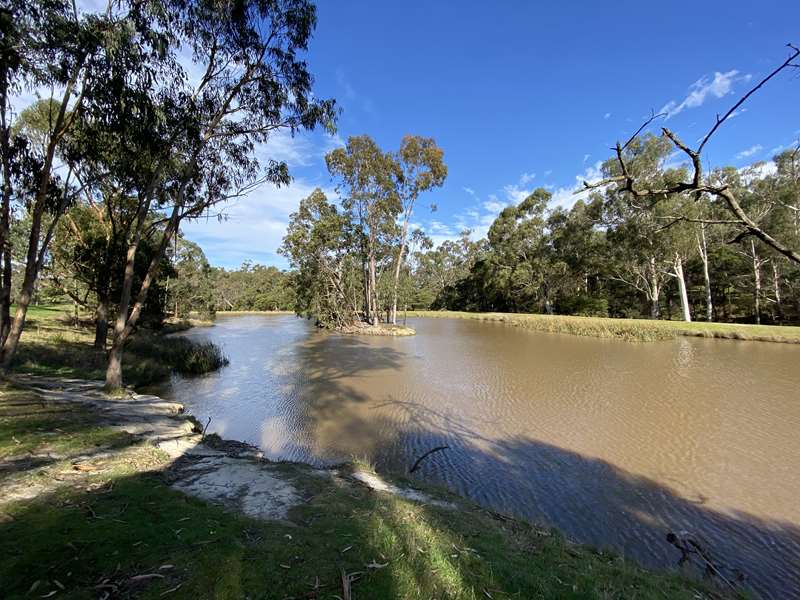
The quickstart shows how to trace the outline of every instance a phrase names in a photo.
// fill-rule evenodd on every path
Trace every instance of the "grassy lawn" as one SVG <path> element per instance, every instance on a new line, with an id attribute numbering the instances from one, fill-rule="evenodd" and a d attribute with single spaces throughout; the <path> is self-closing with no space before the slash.
<path id="1" fill-rule="evenodd" d="M 422 505 L 356 485 L 339 486 L 299 465 L 282 465 L 306 500 L 291 510 L 287 522 L 265 522 L 242 517 L 170 489 L 167 456 L 132 436 L 105 431 L 87 411 L 48 403 L 34 393 L 7 385 L 0 391 L 0 489 L 9 490 L 20 480 L 41 488 L 36 498 L 8 503 L 0 496 L 0 578 L 3 598 L 261 598 L 343 598 L 372 599 L 401 598 L 654 598 L 696 599 L 724 597 L 701 583 L 672 574 L 648 572 L 611 554 L 566 542 L 558 534 L 492 514 L 462 500 L 447 498 L 461 506 L 459 510 Z"/>
<path id="2" fill-rule="evenodd" d="M 94 348 L 94 328 L 91 322 L 91 315 L 81 314 L 76 321 L 73 305 L 31 306 L 13 366 L 14 371 L 37 375 L 69 377 L 98 380 L 104 379 L 107 360 L 105 351 Z M 127 385 L 139 386 L 165 379 L 175 370 L 187 374 L 207 372 L 224 364 L 223 357 L 216 348 L 208 344 L 198 344 L 184 338 L 164 338 L 162 333 L 141 329 L 128 342 L 123 362 L 124 380 Z M 181 323 L 171 326 L 168 331 L 179 330 Z"/>
<path id="3" fill-rule="evenodd" d="M 511 313 L 478 313 L 447 311 L 408 311 L 409 316 L 469 319 L 484 321 L 501 322 L 532 330 L 607 338 L 617 338 L 633 341 L 650 341 L 672 339 L 678 336 L 702 337 L 788 343 L 800 343 L 800 327 L 697 322 L 688 323 L 677 321 L 630 319 Z"/>

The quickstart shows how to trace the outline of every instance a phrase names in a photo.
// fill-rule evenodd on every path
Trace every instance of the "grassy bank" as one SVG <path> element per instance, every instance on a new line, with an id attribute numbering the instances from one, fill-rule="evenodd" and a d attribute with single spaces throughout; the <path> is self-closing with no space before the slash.
<path id="1" fill-rule="evenodd" d="M 408 316 L 469 319 L 473 320 L 499 322 L 531 330 L 606 338 L 614 338 L 632 341 L 652 341 L 672 339 L 683 336 L 786 343 L 800 343 L 800 327 L 696 322 L 688 323 L 676 321 L 649 320 L 531 314 L 503 313 L 478 313 L 447 311 L 409 311 Z"/>
<path id="2" fill-rule="evenodd" d="M 30 307 L 18 351 L 12 367 L 14 371 L 39 375 L 69 377 L 88 379 L 104 379 L 107 361 L 106 352 L 93 347 L 94 328 L 89 319 L 75 319 L 70 306 Z M 150 384 L 167 378 L 173 371 L 185 374 L 198 374 L 214 370 L 224 365 L 227 361 L 219 348 L 211 343 L 198 343 L 182 337 L 165 338 L 163 333 L 142 329 L 132 337 L 127 345 L 123 363 L 125 384 L 136 386 Z M 182 322 L 168 331 L 187 328 Z"/>
<path id="3" fill-rule="evenodd" d="M 167 456 L 131 435 L 110 431 L 88 410 L 49 403 L 36 392 L 5 385 L 0 393 L 0 489 L 10 489 L 12 480 L 51 482 L 50 492 L 22 501 L 0 503 L 0 578 L 3 598 L 102 598 L 106 597 L 177 598 L 354 598 L 358 599 L 429 598 L 503 599 L 508 598 L 654 598 L 695 599 L 724 597 L 703 584 L 674 574 L 649 572 L 606 552 L 571 544 L 555 533 L 488 512 L 463 500 L 441 495 L 458 508 L 424 505 L 357 485 L 339 485 L 301 465 L 285 464 L 278 467 L 302 493 L 304 501 L 290 510 L 286 521 L 256 521 L 187 496 L 169 487 L 171 475 Z"/>

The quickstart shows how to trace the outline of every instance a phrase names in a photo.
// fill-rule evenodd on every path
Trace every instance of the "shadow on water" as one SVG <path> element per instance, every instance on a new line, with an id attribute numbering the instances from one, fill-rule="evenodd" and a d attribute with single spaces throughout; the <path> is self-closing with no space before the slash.
<path id="1" fill-rule="evenodd" d="M 377 454 L 382 446 L 394 444 L 392 421 L 387 417 L 374 418 L 367 409 L 374 401 L 370 395 L 357 389 L 352 383 L 379 373 L 397 370 L 408 358 L 404 352 L 395 348 L 370 343 L 360 337 L 315 333 L 306 340 L 291 348 L 292 378 L 296 390 L 288 395 L 297 401 L 293 411 L 288 411 L 287 429 L 298 434 L 298 445 L 293 449 L 282 448 L 280 458 L 289 458 L 318 465 L 325 465 L 355 458 L 369 459 Z"/>
<path id="2" fill-rule="evenodd" d="M 740 511 L 721 511 L 706 506 L 706 501 L 699 493 L 687 498 L 659 482 L 621 469 L 606 461 L 586 456 L 520 435 L 498 440 L 484 437 L 458 419 L 415 403 L 390 399 L 375 409 L 390 407 L 402 410 L 407 416 L 406 427 L 397 436 L 403 439 L 395 448 L 418 448 L 420 454 L 426 449 L 448 445 L 447 450 L 433 454 L 422 462 L 416 474 L 425 481 L 442 485 L 487 507 L 537 523 L 554 526 L 576 541 L 615 550 L 650 567 L 660 568 L 677 566 L 681 552 L 665 540 L 669 531 L 687 536 L 699 542 L 726 579 L 740 582 L 769 598 L 800 598 L 800 528 L 796 524 L 768 519 Z M 386 465 L 412 465 L 415 457 L 395 453 L 382 459 Z M 694 555 L 696 564 L 704 562 Z"/>

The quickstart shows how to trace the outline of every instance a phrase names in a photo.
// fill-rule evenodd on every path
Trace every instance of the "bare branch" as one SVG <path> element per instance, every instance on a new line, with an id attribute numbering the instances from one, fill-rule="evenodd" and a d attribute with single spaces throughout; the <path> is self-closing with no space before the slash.
<path id="1" fill-rule="evenodd" d="M 708 141 L 722 124 L 751 96 L 770 80 L 787 67 L 790 66 L 793 60 L 800 56 L 800 49 L 790 43 L 786 45 L 792 50 L 792 54 L 780 65 L 760 81 L 757 85 L 752 88 L 733 105 L 725 114 L 722 118 L 717 117 L 716 122 L 703 139 L 698 148 L 697 152 L 700 153 Z"/>

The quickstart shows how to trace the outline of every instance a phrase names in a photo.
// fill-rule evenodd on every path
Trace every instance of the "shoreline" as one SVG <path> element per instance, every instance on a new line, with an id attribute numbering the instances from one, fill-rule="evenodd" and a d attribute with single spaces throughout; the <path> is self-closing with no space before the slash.
<path id="1" fill-rule="evenodd" d="M 47 464 L 34 473 L 23 473 L 17 485 L 5 481 L 0 517 L 11 509 L 11 524 L 39 527 L 35 506 L 56 494 L 69 499 L 63 511 L 85 502 L 86 488 L 111 485 L 106 495 L 95 498 L 86 527 L 106 526 L 105 535 L 117 536 L 119 546 L 147 536 L 131 518 L 140 510 L 138 496 L 128 488 L 143 477 L 143 486 L 160 498 L 161 510 L 170 514 L 172 504 L 177 502 L 176 518 L 165 523 L 163 555 L 151 557 L 158 540 L 149 537 L 151 570 L 164 576 L 148 579 L 147 593 L 176 591 L 176 597 L 190 597 L 198 592 L 192 576 L 181 570 L 181 563 L 200 549 L 215 557 L 221 545 L 204 546 L 209 534 L 204 520 L 211 518 L 223 529 L 242 515 L 271 527 L 282 527 L 287 533 L 263 538 L 264 551 L 292 556 L 298 552 L 292 540 L 309 535 L 305 545 L 316 544 L 321 566 L 344 562 L 345 573 L 371 561 L 359 597 L 391 597 L 381 593 L 405 578 L 414 582 L 410 590 L 430 592 L 444 585 L 436 571 L 448 568 L 469 586 L 452 588 L 453 595 L 467 595 L 471 585 L 516 594 L 544 590 L 555 595 L 568 580 L 574 591 L 638 590 L 646 599 L 669 589 L 672 597 L 692 598 L 711 591 L 707 584 L 674 570 L 650 570 L 616 555 L 570 542 L 557 532 L 483 508 L 467 499 L 404 477 L 378 474 L 354 462 L 320 470 L 301 463 L 271 462 L 254 446 L 201 433 L 202 426 L 178 404 L 128 390 L 124 399 L 105 396 L 97 381 L 20 376 L 0 387 L 0 409 L 11 398 L 13 405 L 40 406 L 49 413 L 62 408 L 71 415 L 82 410 L 92 425 L 125 437 L 126 446 L 83 450 L 63 466 Z M 299 580 L 293 570 L 303 570 L 305 563 L 286 557 L 277 572 L 289 579 L 289 589 L 300 590 L 315 569 Z M 24 591 L 32 586 L 33 575 L 12 560 L 8 591 Z M 189 542 L 185 558 L 173 532 L 196 530 L 201 546 Z M 347 527 L 348 516 L 370 522 L 370 527 L 331 535 L 330 527 Z M 96 520 L 106 512 L 114 514 L 102 501 L 112 502 L 124 514 L 125 528 L 108 519 Z M 306 519 L 309 514 L 337 512 L 317 530 Z M 167 488 L 206 502 L 191 510 Z M 42 526 L 42 548 L 52 546 L 46 520 Z M 71 478 L 50 480 L 44 473 L 75 472 Z M 42 436 L 33 432 L 17 442 L 27 447 Z M 339 574 L 337 567 L 322 578 L 329 587 Z M 131 585 L 140 575 L 128 573 L 120 586 Z M 178 567 L 175 572 L 158 569 L 162 560 Z M 146 513 L 141 527 L 158 527 Z M 26 540 L 26 545 L 40 540 L 35 531 Z M 18 502 L 9 510 L 8 499 L 16 493 Z M 139 572 L 148 560 L 137 554 Z M 389 537 L 373 540 L 388 526 Z M 41 556 L 30 556 L 30 560 L 43 567 Z M 81 569 L 92 568 L 92 561 L 83 559 Z M 10 522 L 0 518 L 0 532 Z M 331 542 L 336 559 L 328 555 Z M 51 581 L 42 593 L 56 587 Z M 64 561 L 57 552 L 53 560 Z M 374 585 L 377 591 L 365 596 Z"/>
<path id="2" fill-rule="evenodd" d="M 478 313 L 455 311 L 421 311 L 408 311 L 409 317 L 450 318 L 503 323 L 525 329 L 550 333 L 562 333 L 581 336 L 617 339 L 633 342 L 644 342 L 670 340 L 679 337 L 694 337 L 793 344 L 800 344 L 800 327 L 706 322 L 689 322 L 655 320 L 534 314 L 530 313 Z"/>
<path id="3" fill-rule="evenodd" d="M 216 315 L 228 315 L 232 316 L 243 315 L 295 315 L 294 311 L 287 310 L 265 311 L 258 311 L 252 310 L 250 311 L 216 311 Z"/>

